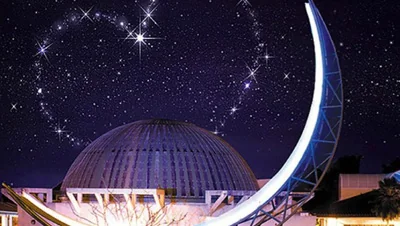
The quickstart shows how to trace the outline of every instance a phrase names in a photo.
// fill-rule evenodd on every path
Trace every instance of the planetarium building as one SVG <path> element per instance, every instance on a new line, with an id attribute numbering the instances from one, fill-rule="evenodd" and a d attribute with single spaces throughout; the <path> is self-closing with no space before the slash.
<path id="1" fill-rule="evenodd" d="M 188 199 L 204 199 L 206 190 L 241 190 L 256 191 L 258 187 L 256 179 L 249 167 L 240 155 L 227 143 L 219 137 L 210 132 L 192 124 L 160 119 L 139 121 L 116 128 L 101 136 L 86 148 L 76 159 L 70 168 L 62 184 L 63 192 L 68 188 L 116 188 L 165 189 L 165 196 Z"/>
<path id="2" fill-rule="evenodd" d="M 198 127 L 193 124 L 163 119 L 154 119 L 135 122 L 118 127 L 99 137 L 81 152 L 70 167 L 61 185 L 54 189 L 25 188 L 21 189 L 6 188 L 3 193 L 18 204 L 19 225 L 122 225 L 191 225 L 202 222 L 210 217 L 217 216 L 233 208 L 239 203 L 247 199 L 259 189 L 259 184 L 250 168 L 242 157 L 223 139 L 209 131 Z"/>

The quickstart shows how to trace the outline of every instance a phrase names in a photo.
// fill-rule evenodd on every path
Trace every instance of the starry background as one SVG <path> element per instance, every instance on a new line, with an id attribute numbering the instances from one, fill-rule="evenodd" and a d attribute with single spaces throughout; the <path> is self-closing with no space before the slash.
<path id="1" fill-rule="evenodd" d="M 313 89 L 314 66 L 313 43 L 303 0 L 250 0 L 251 6 L 235 0 L 175 0 L 137 1 L 130 0 L 114 1 L 85 1 L 45 0 L 28 2 L 16 0 L 0 1 L 0 180 L 15 186 L 50 187 L 61 181 L 69 166 L 86 145 L 102 134 L 122 124 L 149 118 L 165 118 L 187 121 L 216 132 L 236 148 L 247 161 L 258 178 L 271 177 L 285 161 L 300 135 L 307 117 Z M 345 99 L 344 122 L 337 155 L 362 154 L 362 172 L 380 172 L 380 166 L 398 155 L 400 140 L 399 109 L 400 99 L 400 39 L 400 26 L 396 21 L 400 6 L 396 0 L 335 1 L 315 0 L 336 44 L 342 69 Z M 138 41 L 139 21 L 144 40 Z M 147 19 L 144 10 L 153 11 Z M 248 77 L 253 70 L 255 77 Z"/>

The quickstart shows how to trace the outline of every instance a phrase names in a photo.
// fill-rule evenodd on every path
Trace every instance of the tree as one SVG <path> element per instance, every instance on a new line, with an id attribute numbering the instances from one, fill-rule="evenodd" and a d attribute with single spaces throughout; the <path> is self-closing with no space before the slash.
<path id="1" fill-rule="evenodd" d="M 132 226 L 140 225 L 141 226 L 166 226 L 177 225 L 184 222 L 187 215 L 186 210 L 176 210 L 171 202 L 161 207 L 153 202 L 146 202 L 143 200 L 136 203 L 131 201 L 128 203 L 122 195 L 119 195 L 109 192 L 109 201 L 105 201 L 101 203 L 94 201 L 90 201 L 89 196 L 87 202 L 89 212 L 82 214 L 75 212 L 75 209 L 71 206 L 73 213 L 80 218 L 82 222 L 86 222 L 92 225 L 103 226 L 113 226 L 117 225 Z M 128 195 L 131 197 L 132 193 Z"/>
<path id="2" fill-rule="evenodd" d="M 392 173 L 397 171 L 400 170 L 400 158 L 398 157 L 393 160 L 393 161 L 388 164 L 383 164 L 382 167 L 382 173 L 388 174 L 386 173 Z"/>
<path id="3" fill-rule="evenodd" d="M 376 198 L 373 202 L 374 206 L 372 212 L 381 218 L 388 223 L 390 221 L 400 217 L 400 186 L 394 178 L 389 179 L 385 179 L 379 182 L 378 196 Z"/>

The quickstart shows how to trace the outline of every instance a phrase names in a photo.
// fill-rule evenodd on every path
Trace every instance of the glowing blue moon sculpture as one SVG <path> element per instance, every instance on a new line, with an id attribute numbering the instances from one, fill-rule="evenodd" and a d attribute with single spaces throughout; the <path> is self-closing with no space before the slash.
<path id="1" fill-rule="evenodd" d="M 200 224 L 205 226 L 236 225 L 247 221 L 251 221 L 251 225 L 259 225 L 268 220 L 274 220 L 280 225 L 287 221 L 290 216 L 286 210 L 289 209 L 297 209 L 309 199 L 322 179 L 332 160 L 338 141 L 342 121 L 343 99 L 341 74 L 338 60 L 335 48 L 328 30 L 318 10 L 311 0 L 305 4 L 311 27 L 315 51 L 315 80 L 313 98 L 310 111 L 302 134 L 296 146 L 286 162 L 276 175 L 263 187 L 254 195 L 233 209 L 215 218 L 206 221 Z M 311 192 L 295 204 L 290 204 L 288 200 L 293 188 L 302 183 L 312 186 Z"/>

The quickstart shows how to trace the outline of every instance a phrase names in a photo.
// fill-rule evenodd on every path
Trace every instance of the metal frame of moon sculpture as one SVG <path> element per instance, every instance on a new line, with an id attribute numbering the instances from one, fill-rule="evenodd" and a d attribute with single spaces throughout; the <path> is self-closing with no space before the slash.
<path id="1" fill-rule="evenodd" d="M 271 220 L 276 221 L 277 225 L 283 225 L 305 202 L 311 198 L 313 193 L 321 181 L 329 167 L 333 158 L 338 141 L 342 122 L 343 108 L 343 100 L 342 81 L 340 69 L 335 47 L 328 30 L 318 10 L 312 0 L 305 4 L 310 23 L 312 32 L 315 51 L 315 83 L 312 103 L 308 117 L 302 134 L 297 144 L 288 159 L 283 166 L 273 178 L 253 196 L 236 207 L 218 217 L 209 219 L 199 225 L 203 226 L 222 225 L 237 225 L 244 222 L 251 221 L 251 225 L 260 225 L 265 222 Z M 288 201 L 295 188 L 300 185 L 308 187 L 310 192 L 293 204 Z M 293 210 L 288 214 L 288 209 Z"/>

